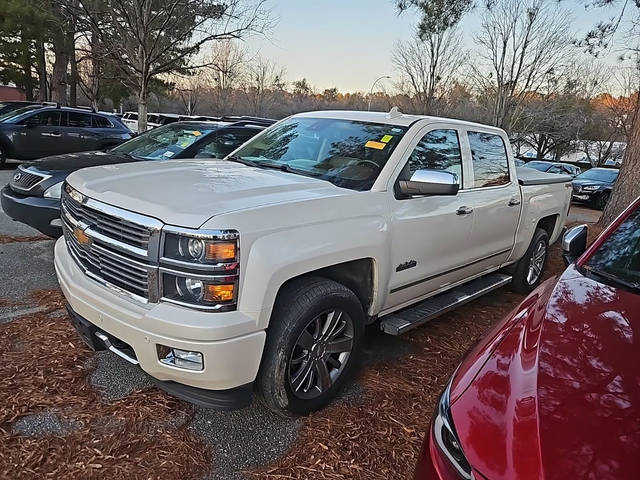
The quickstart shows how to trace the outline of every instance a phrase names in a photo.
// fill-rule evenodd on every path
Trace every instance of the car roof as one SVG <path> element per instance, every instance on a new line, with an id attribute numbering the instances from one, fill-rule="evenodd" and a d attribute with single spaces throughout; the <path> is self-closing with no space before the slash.
<path id="1" fill-rule="evenodd" d="M 451 118 L 420 115 L 409 114 L 405 114 L 394 109 L 389 112 L 347 111 L 318 111 L 306 112 L 293 115 L 293 117 L 323 118 L 330 119 L 339 119 L 363 122 L 378 123 L 399 126 L 404 126 L 408 127 L 420 120 L 428 120 L 434 122 L 442 121 L 456 125 L 494 130 L 501 133 L 504 131 L 493 126 Z"/>

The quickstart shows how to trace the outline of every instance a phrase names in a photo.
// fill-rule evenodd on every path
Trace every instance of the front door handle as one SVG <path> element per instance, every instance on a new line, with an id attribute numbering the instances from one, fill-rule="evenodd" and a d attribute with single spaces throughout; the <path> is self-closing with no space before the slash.
<path id="1" fill-rule="evenodd" d="M 457 211 L 456 214 L 459 215 L 467 215 L 473 213 L 473 208 L 465 206 L 461 206 Z"/>
<path id="2" fill-rule="evenodd" d="M 511 198 L 509 202 L 508 201 L 508 206 L 515 206 L 520 205 L 521 202 L 519 198 Z"/>
<path id="3" fill-rule="evenodd" d="M 61 133 L 59 132 L 44 132 L 43 131 L 42 136 L 56 137 L 60 137 L 61 135 Z"/>

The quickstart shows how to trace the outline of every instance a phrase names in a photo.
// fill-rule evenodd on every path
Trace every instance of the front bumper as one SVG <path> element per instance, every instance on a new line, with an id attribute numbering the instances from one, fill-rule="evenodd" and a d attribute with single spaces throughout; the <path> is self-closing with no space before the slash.
<path id="1" fill-rule="evenodd" d="M 143 304 L 100 284 L 86 276 L 75 263 L 68 252 L 64 238 L 60 238 L 55 244 L 55 267 L 59 283 L 73 313 L 101 331 L 127 344 L 135 353 L 135 357 L 144 371 L 160 382 L 159 386 L 180 397 L 199 403 L 195 399 L 203 390 L 222 391 L 244 388 L 255 380 L 259 367 L 267 333 L 262 330 L 245 333 L 256 329 L 254 320 L 240 312 L 203 312 L 167 303 Z M 158 344 L 184 350 L 202 352 L 204 360 L 204 369 L 200 371 L 191 371 L 160 363 L 157 351 Z"/>
<path id="2" fill-rule="evenodd" d="M 15 193 L 7 184 L 0 193 L 2 208 L 7 215 L 13 219 L 26 224 L 36 229 L 46 235 L 56 238 L 62 236 L 62 231 L 60 221 L 60 200 L 35 196 L 25 196 Z"/>
<path id="3" fill-rule="evenodd" d="M 597 195 L 601 192 L 597 191 L 575 191 L 574 189 L 572 197 L 572 202 L 577 202 L 588 203 L 592 201 L 596 195 Z"/>

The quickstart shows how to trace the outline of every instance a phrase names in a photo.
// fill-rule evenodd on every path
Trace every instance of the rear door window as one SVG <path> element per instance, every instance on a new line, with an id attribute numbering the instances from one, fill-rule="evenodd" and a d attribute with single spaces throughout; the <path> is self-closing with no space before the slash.
<path id="1" fill-rule="evenodd" d="M 482 132 L 469 131 L 468 136 L 473 160 L 474 182 L 474 188 L 490 187 L 508 184 L 510 180 L 507 150 L 502 137 L 498 135 Z"/>
<path id="2" fill-rule="evenodd" d="M 75 127 L 84 128 L 91 127 L 91 116 L 92 115 L 78 112 L 68 112 L 67 123 L 67 127 Z"/>
<path id="3" fill-rule="evenodd" d="M 108 119 L 104 117 L 96 115 L 92 115 L 92 126 L 95 128 L 110 128 L 113 126 L 112 125 Z"/>

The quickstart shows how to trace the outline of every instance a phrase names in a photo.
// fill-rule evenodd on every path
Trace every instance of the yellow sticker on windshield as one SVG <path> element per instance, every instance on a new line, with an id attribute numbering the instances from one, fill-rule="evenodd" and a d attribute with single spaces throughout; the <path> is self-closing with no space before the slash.
<path id="1" fill-rule="evenodd" d="M 200 136 L 203 134 L 199 131 L 194 131 L 192 132 L 194 136 Z"/>
<path id="2" fill-rule="evenodd" d="M 393 136 L 391 135 L 384 135 L 381 140 L 381 142 L 385 143 L 389 143 L 393 138 Z"/>
<path id="3" fill-rule="evenodd" d="M 384 143 L 373 141 L 368 141 L 365 145 L 365 147 L 370 148 L 381 150 L 382 150 L 386 147 L 386 143 Z"/>

